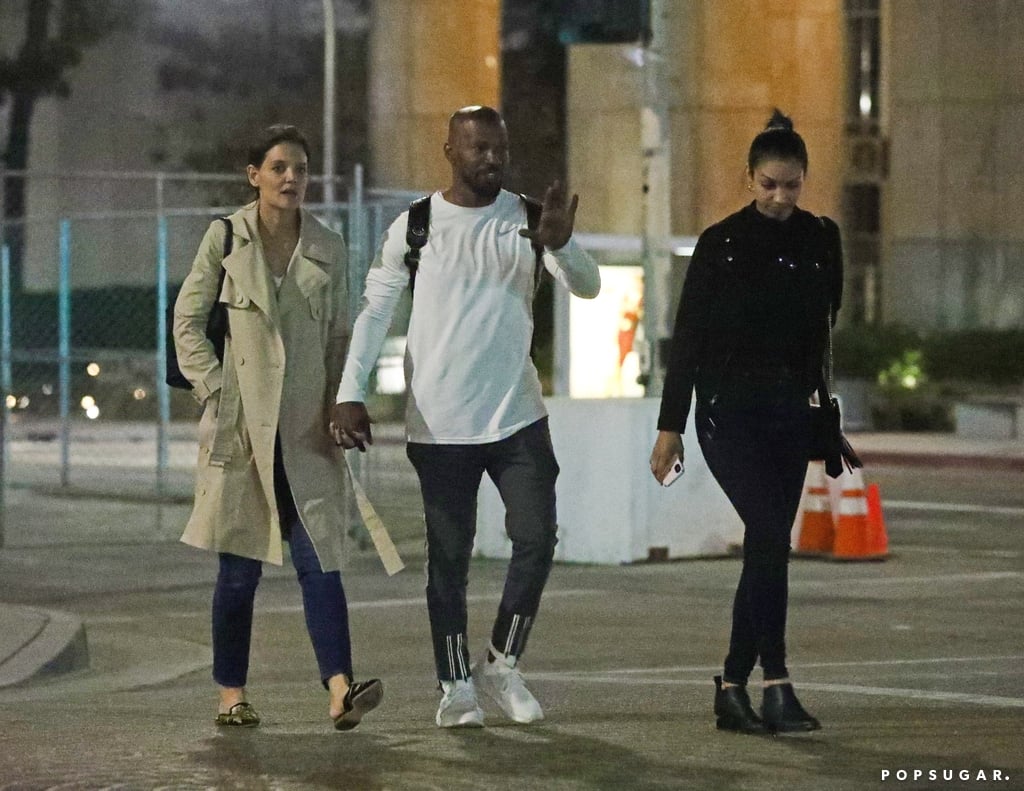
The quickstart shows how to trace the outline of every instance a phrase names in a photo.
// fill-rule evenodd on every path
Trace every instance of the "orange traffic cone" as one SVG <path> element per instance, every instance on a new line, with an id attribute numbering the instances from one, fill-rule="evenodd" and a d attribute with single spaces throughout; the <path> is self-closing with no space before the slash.
<path id="1" fill-rule="evenodd" d="M 821 555 L 829 553 L 832 549 L 835 534 L 824 465 L 822 462 L 811 462 L 809 466 L 796 553 L 798 555 Z"/>
<path id="2" fill-rule="evenodd" d="M 855 468 L 851 471 L 844 471 L 842 478 L 842 493 L 832 552 L 832 560 L 851 561 L 877 559 L 877 555 L 872 552 L 869 546 L 869 530 L 868 505 L 861 469 Z"/>
<path id="3" fill-rule="evenodd" d="M 867 489 L 867 503 L 868 533 L 866 551 L 869 556 L 876 558 L 884 558 L 888 553 L 888 538 L 882 510 L 879 488 L 877 484 L 870 484 Z"/>

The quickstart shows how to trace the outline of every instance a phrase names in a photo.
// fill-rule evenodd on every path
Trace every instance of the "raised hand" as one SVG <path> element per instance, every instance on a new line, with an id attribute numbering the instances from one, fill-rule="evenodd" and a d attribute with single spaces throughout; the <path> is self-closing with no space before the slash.
<path id="1" fill-rule="evenodd" d="M 569 240 L 573 231 L 575 216 L 578 204 L 578 195 L 574 194 L 569 201 L 564 185 L 558 179 L 545 191 L 540 218 L 536 230 L 523 229 L 518 233 L 534 242 L 554 251 L 564 246 Z"/>

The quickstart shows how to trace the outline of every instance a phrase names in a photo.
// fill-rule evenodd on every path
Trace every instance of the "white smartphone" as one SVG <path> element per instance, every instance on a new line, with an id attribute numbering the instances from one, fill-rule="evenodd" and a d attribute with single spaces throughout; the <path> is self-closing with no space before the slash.
<path id="1" fill-rule="evenodd" d="M 676 481 L 683 473 L 685 469 L 682 461 L 676 456 L 668 472 L 662 480 L 660 485 L 667 487 Z"/>

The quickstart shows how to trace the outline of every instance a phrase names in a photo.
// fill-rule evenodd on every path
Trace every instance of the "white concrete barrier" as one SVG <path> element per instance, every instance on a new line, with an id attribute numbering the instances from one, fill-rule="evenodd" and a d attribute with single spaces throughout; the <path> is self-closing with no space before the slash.
<path id="1" fill-rule="evenodd" d="M 742 523 L 708 470 L 696 439 L 692 416 L 684 439 L 686 472 L 672 487 L 661 487 L 649 473 L 649 457 L 656 435 L 658 399 L 586 399 L 552 398 L 547 400 L 553 444 L 561 469 L 557 485 L 559 537 L 555 560 L 567 562 L 619 564 L 657 558 L 679 558 L 726 554 L 742 541 Z M 504 508 L 492 483 L 486 476 L 479 497 L 475 555 L 502 559 L 510 556 L 511 545 L 504 530 Z"/>

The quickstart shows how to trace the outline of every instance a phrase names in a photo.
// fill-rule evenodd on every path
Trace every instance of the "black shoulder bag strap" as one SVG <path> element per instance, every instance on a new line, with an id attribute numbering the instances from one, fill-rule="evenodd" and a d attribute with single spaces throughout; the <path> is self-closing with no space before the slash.
<path id="1" fill-rule="evenodd" d="M 421 251 L 428 239 L 431 195 L 427 195 L 414 201 L 410 205 L 408 215 L 406 241 L 408 249 L 404 257 L 404 262 L 410 274 L 409 286 L 411 292 L 414 291 Z"/>
<path id="2" fill-rule="evenodd" d="M 223 361 L 224 348 L 227 331 L 227 316 L 225 306 L 219 302 L 219 295 L 222 290 L 226 272 L 222 262 L 232 250 L 233 229 L 230 218 L 223 217 L 219 219 L 226 225 L 226 235 L 223 245 L 222 256 L 215 299 L 208 315 L 205 331 L 208 339 L 212 342 L 218 360 Z M 166 358 L 165 381 L 171 387 L 188 390 L 192 389 L 192 385 L 181 372 L 178 363 L 175 343 L 173 335 L 174 313 L 174 300 L 170 300 L 166 308 L 165 322 L 166 330 Z"/>
<path id="3" fill-rule="evenodd" d="M 863 467 L 863 463 L 842 432 L 839 405 L 834 396 L 834 368 L 832 327 L 841 292 L 841 281 L 836 285 L 834 278 L 842 273 L 835 273 L 836 262 L 835 258 L 836 248 L 840 243 L 839 230 L 837 224 L 829 218 L 819 215 L 818 220 L 826 235 L 826 247 L 825 251 L 829 280 L 828 310 L 826 314 L 826 348 L 817 389 L 819 405 L 829 411 L 838 446 L 835 451 L 838 458 L 825 458 L 826 471 L 829 476 L 835 478 L 842 474 L 843 464 L 849 470 Z"/>
<path id="4" fill-rule="evenodd" d="M 215 299 L 208 318 L 206 332 L 207 336 L 213 344 L 217 358 L 223 363 L 225 340 L 228 331 L 228 322 L 226 309 L 220 299 L 226 274 L 226 270 L 223 264 L 224 259 L 232 252 L 233 238 L 233 226 L 230 218 L 221 216 L 220 220 L 224 223 L 226 231 Z"/>
<path id="5" fill-rule="evenodd" d="M 825 235 L 824 250 L 827 269 L 828 308 L 826 314 L 826 343 L 822 363 L 819 370 L 818 384 L 816 388 L 820 406 L 832 405 L 832 391 L 834 387 L 834 375 L 832 337 L 833 312 L 836 308 L 832 285 L 834 259 L 832 246 L 835 233 L 834 224 L 831 220 L 823 216 L 818 216 L 817 219 Z"/>
<path id="6" fill-rule="evenodd" d="M 225 271 L 223 265 L 223 259 L 227 257 L 232 251 L 233 243 L 233 224 L 228 216 L 219 218 L 226 228 L 226 236 L 223 244 L 222 263 L 219 282 L 222 286 L 225 276 Z"/>

